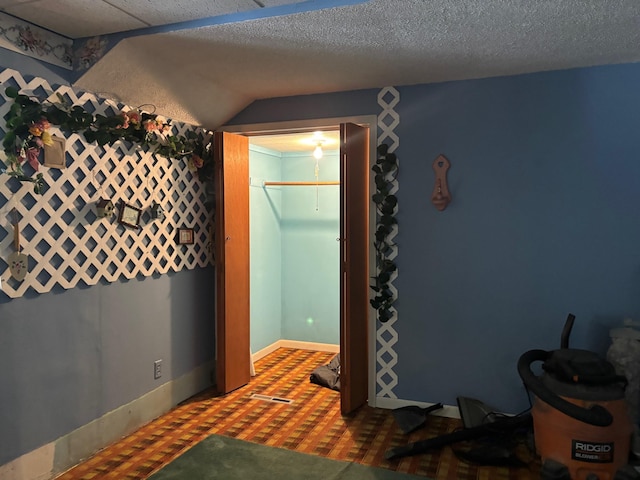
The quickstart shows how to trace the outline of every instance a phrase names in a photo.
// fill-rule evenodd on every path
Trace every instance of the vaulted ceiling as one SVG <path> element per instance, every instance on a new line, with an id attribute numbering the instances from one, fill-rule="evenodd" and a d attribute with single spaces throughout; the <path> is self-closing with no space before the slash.
<path id="1" fill-rule="evenodd" d="M 159 114 L 212 129 L 218 127 L 256 99 L 507 75 L 588 66 L 640 61 L 640 1 L 631 0 L 202 0 L 0 0 L 2 11 L 71 38 L 106 35 L 114 45 L 106 55 L 75 82 L 78 87 L 110 97 L 131 105 L 154 104 Z"/>

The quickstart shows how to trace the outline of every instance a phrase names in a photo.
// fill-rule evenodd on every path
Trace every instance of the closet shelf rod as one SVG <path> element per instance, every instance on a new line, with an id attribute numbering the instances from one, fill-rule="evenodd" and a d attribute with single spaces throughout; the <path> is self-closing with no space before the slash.
<path id="1" fill-rule="evenodd" d="M 262 184 L 265 186 L 313 186 L 336 185 L 340 185 L 340 181 L 321 181 L 317 182 L 313 181 L 303 182 L 304 181 L 298 182 L 293 181 L 291 182 L 266 181 Z"/>

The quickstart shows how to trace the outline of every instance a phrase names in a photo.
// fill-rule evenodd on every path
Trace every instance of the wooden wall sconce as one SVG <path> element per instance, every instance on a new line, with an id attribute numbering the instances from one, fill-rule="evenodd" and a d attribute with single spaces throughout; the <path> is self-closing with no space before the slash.
<path id="1" fill-rule="evenodd" d="M 435 184 L 431 200 L 437 210 L 442 211 L 445 209 L 451 200 L 446 178 L 446 173 L 450 166 L 449 160 L 443 155 L 439 155 L 434 161 L 432 165 L 435 172 Z"/>

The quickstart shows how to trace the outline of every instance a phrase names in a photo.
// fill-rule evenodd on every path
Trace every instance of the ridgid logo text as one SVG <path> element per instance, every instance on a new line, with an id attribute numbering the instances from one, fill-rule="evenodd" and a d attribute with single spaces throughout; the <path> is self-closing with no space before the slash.
<path id="1" fill-rule="evenodd" d="M 597 463 L 609 463 L 613 462 L 614 445 L 613 442 L 604 443 L 594 442 L 589 442 L 577 440 L 572 440 L 572 459 L 586 462 Z"/>

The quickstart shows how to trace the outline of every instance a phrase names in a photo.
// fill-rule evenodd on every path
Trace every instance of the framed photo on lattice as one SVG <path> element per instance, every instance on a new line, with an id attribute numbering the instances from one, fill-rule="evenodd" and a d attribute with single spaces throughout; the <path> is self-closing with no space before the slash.
<path id="1" fill-rule="evenodd" d="M 141 214 L 141 209 L 140 209 L 129 204 L 123 202 L 119 212 L 118 222 L 123 225 L 134 228 L 138 228 L 139 226 Z"/>
<path id="2" fill-rule="evenodd" d="M 44 165 L 50 168 L 65 169 L 66 165 L 65 161 L 66 157 L 66 139 L 51 135 L 51 145 L 44 144 Z"/>
<path id="3" fill-rule="evenodd" d="M 194 244 L 194 230 L 191 228 L 177 228 L 177 243 L 182 245 L 187 244 Z"/>

